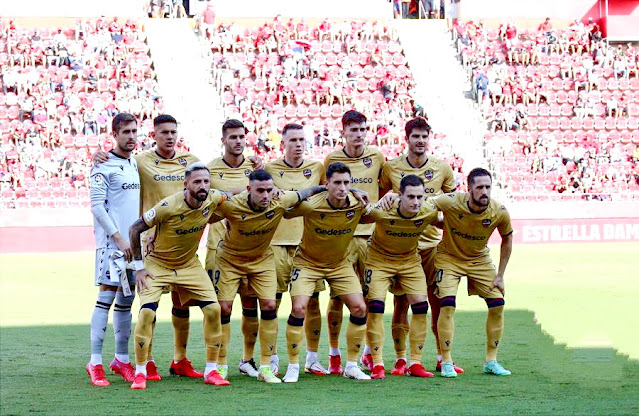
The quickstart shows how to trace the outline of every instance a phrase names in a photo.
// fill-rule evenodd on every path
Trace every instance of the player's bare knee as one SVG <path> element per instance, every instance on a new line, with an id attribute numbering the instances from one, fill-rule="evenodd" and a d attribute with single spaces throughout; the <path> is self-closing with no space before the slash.
<path id="1" fill-rule="evenodd" d="M 172 291 L 171 294 L 171 296 L 173 304 L 174 307 L 180 309 L 185 309 L 185 308 L 182 304 L 178 293 L 174 291 Z"/>
<path id="2" fill-rule="evenodd" d="M 261 299 L 259 302 L 260 306 L 260 310 L 275 310 L 276 308 L 276 300 L 272 299 Z"/>
<path id="3" fill-rule="evenodd" d="M 307 304 L 295 303 L 292 308 L 292 312 L 291 313 L 294 317 L 299 318 L 303 318 L 306 316 L 307 308 Z"/>
<path id="4" fill-rule="evenodd" d="M 258 300 L 256 297 L 252 297 L 240 295 L 241 301 L 241 303 L 243 308 L 249 308 L 256 309 L 258 304 Z"/>
<path id="5" fill-rule="evenodd" d="M 368 310 L 369 315 L 370 313 L 383 314 L 385 310 L 385 303 L 383 300 L 379 299 L 372 299 L 369 301 Z"/>
<path id="6" fill-rule="evenodd" d="M 221 308 L 219 303 L 210 301 L 201 301 L 198 305 L 201 309 L 204 316 L 209 319 L 220 319 L 221 313 Z"/>
<path id="7" fill-rule="evenodd" d="M 394 309 L 398 311 L 398 313 L 405 313 L 407 312 L 410 305 L 406 295 L 400 295 L 398 296 L 394 296 Z"/>
<path id="8" fill-rule="evenodd" d="M 230 317 L 232 310 L 232 303 L 230 302 L 224 301 L 220 301 L 219 304 L 220 304 L 221 312 L 224 315 L 229 315 Z"/>
<path id="9" fill-rule="evenodd" d="M 366 304 L 362 301 L 358 301 L 354 302 L 349 305 L 349 309 L 351 314 L 351 316 L 361 317 L 365 317 L 367 312 Z"/>

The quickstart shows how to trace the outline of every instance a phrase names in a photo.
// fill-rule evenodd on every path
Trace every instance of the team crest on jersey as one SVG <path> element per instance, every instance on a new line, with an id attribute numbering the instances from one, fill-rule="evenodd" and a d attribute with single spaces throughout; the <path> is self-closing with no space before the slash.
<path id="1" fill-rule="evenodd" d="M 390 220 L 390 224 L 392 227 L 395 223 L 395 220 L 390 219 L 392 220 Z"/>
<path id="2" fill-rule="evenodd" d="M 119 167 L 123 172 L 124 166 L 123 165 L 119 165 Z"/>
<path id="3" fill-rule="evenodd" d="M 210 208 L 208 207 L 206 207 L 202 212 L 202 216 L 206 217 L 208 216 L 210 212 Z"/>
<path id="4" fill-rule="evenodd" d="M 218 175 L 220 179 L 222 179 L 224 175 L 224 173 L 222 172 L 218 172 Z"/>
<path id="5" fill-rule="evenodd" d="M 283 177 L 284 173 L 284 171 L 279 171 L 280 178 L 281 177 Z"/>
<path id="6" fill-rule="evenodd" d="M 400 177 L 403 179 L 406 174 L 406 173 L 402 171 L 401 173 L 400 171 Z"/>
<path id="7" fill-rule="evenodd" d="M 320 216 L 321 219 L 323 220 L 325 218 L 326 214 L 325 213 L 321 213 Z"/>
<path id="8" fill-rule="evenodd" d="M 458 219 L 462 220 L 461 219 L 463 218 L 463 214 L 458 214 Z"/>
<path id="9" fill-rule="evenodd" d="M 251 170 L 247 169 L 244 171 L 245 176 L 247 176 L 247 177 L 251 174 Z"/>
<path id="10" fill-rule="evenodd" d="M 244 220 L 246 219 L 246 215 L 245 214 L 241 214 L 241 219 Z"/>
<path id="11" fill-rule="evenodd" d="M 159 159 L 155 159 L 154 163 L 157 165 L 159 165 Z"/>
<path id="12" fill-rule="evenodd" d="M 369 157 L 367 157 L 363 159 L 363 164 L 369 169 L 372 164 L 372 159 Z"/>
<path id="13" fill-rule="evenodd" d="M 414 221 L 415 228 L 416 227 L 418 228 L 423 225 L 424 221 L 425 220 L 422 219 Z"/>
<path id="14" fill-rule="evenodd" d="M 490 226 L 492 222 L 491 219 L 485 219 L 483 220 L 482 221 L 482 226 L 486 228 Z"/>
<path id="15" fill-rule="evenodd" d="M 269 212 L 265 213 L 265 217 L 268 219 L 272 219 L 274 216 L 274 211 L 267 211 Z"/>
<path id="16" fill-rule="evenodd" d="M 187 163 L 186 159 L 181 157 L 181 158 L 178 159 L 178 163 L 184 167 L 188 166 L 187 165 Z"/>
<path id="17" fill-rule="evenodd" d="M 310 179 L 312 175 L 312 171 L 311 170 L 307 168 L 308 169 L 304 169 L 303 174 L 303 175 L 306 179 Z"/>
<path id="18" fill-rule="evenodd" d="M 184 221 L 184 217 L 185 219 L 184 215 L 180 214 L 179 218 L 180 216 L 180 221 Z"/>
<path id="19" fill-rule="evenodd" d="M 103 178 L 101 174 L 96 174 L 98 175 L 94 175 L 93 180 L 94 183 L 97 184 L 101 184 L 103 182 Z"/>
<path id="20" fill-rule="evenodd" d="M 433 179 L 434 175 L 434 172 L 432 170 L 428 170 L 424 172 L 424 175 L 425 179 L 429 181 Z"/>
<path id="21" fill-rule="evenodd" d="M 161 204 L 162 207 L 165 207 L 169 205 L 168 201 L 163 201 Z"/>
<path id="22" fill-rule="evenodd" d="M 506 207 L 503 205 L 501 205 L 500 209 L 502 210 L 506 210 Z"/>
<path id="23" fill-rule="evenodd" d="M 352 210 L 350 210 L 346 212 L 346 218 L 349 220 L 353 218 L 355 214 L 356 213 Z"/>

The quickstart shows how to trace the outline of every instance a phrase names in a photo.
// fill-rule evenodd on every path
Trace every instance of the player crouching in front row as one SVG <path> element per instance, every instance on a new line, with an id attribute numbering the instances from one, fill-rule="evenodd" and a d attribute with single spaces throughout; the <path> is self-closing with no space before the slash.
<path id="1" fill-rule="evenodd" d="M 438 222 L 438 209 L 424 199 L 425 192 L 423 180 L 416 175 L 406 175 L 400 182 L 399 193 L 390 210 L 375 209 L 361 219 L 365 223 L 374 221 L 376 225 L 368 248 L 365 272 L 365 290 L 368 294 L 369 305 L 367 333 L 373 360 L 373 368 L 370 376 L 374 379 L 385 379 L 385 372 L 382 354 L 384 339 L 383 317 L 385 306 L 385 297 L 393 282 L 405 293 L 413 311 L 409 334 L 410 348 L 410 361 L 406 374 L 418 377 L 434 377 L 433 373 L 426 371 L 421 363 L 421 359 L 427 331 L 427 313 L 428 309 L 426 279 L 421 263 L 421 258 L 417 251 L 418 241 L 425 228 Z"/>
<path id="2" fill-rule="evenodd" d="M 146 389 L 146 367 L 148 356 L 148 348 L 152 341 L 152 327 L 159 301 L 163 292 L 168 289 L 177 292 L 183 306 L 199 306 L 203 312 L 204 336 L 206 347 L 206 366 L 204 378 L 205 383 L 222 386 L 231 384 L 219 376 L 214 356 L 217 357 L 222 335 L 220 317 L 221 311 L 212 282 L 196 256 L 199 242 L 207 224 L 219 219 L 212 215 L 217 206 L 228 198 L 225 193 L 210 190 L 210 172 L 203 163 L 197 162 L 187 167 L 185 174 L 185 190 L 172 195 L 162 200 L 154 207 L 147 211 L 130 228 L 131 247 L 135 261 L 136 275 L 141 306 L 135 332 L 135 348 L 136 364 L 135 377 L 131 389 Z M 140 241 L 140 233 L 156 225 L 157 230 L 154 250 L 142 261 Z"/>

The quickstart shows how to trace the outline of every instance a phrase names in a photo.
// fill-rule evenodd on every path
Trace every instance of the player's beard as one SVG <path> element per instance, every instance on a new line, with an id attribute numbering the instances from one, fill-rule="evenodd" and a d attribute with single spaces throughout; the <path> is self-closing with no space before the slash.
<path id="1" fill-rule="evenodd" d="M 208 194 L 204 189 L 201 189 L 195 192 L 196 193 L 191 192 L 191 196 L 195 199 L 200 202 L 204 202 L 207 198 Z"/>
<path id="2" fill-rule="evenodd" d="M 486 197 L 485 202 L 475 199 L 475 197 L 473 196 L 471 196 L 472 200 L 475 205 L 485 207 L 489 205 L 490 201 L 490 197 Z M 481 197 L 480 198 L 481 200 Z"/>

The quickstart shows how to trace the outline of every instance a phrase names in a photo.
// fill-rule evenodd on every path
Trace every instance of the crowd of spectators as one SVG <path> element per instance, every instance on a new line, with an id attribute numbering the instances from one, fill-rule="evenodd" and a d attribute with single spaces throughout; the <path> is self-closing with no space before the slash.
<path id="1" fill-rule="evenodd" d="M 554 28 L 550 19 L 546 19 L 536 30 L 523 30 L 512 23 L 503 24 L 496 30 L 485 28 L 482 22 L 460 22 L 452 30 L 462 63 L 467 68 L 474 96 L 487 121 L 486 149 L 488 158 L 503 174 L 502 182 L 509 183 L 514 195 L 529 192 L 531 187 L 538 193 L 595 194 L 585 198 L 606 199 L 611 193 L 637 189 L 638 172 L 636 153 L 639 137 L 636 132 L 639 117 L 639 74 L 637 68 L 639 55 L 632 43 L 610 45 L 603 39 L 598 23 L 590 19 L 584 22 L 576 20 L 564 28 Z M 523 175 L 514 174 L 509 164 L 524 164 Z M 521 173 L 521 166 L 515 166 L 514 173 Z"/>
<path id="2" fill-rule="evenodd" d="M 88 155 L 100 146 L 108 148 L 112 145 L 110 137 L 110 119 L 118 112 L 125 111 L 136 115 L 141 122 L 139 131 L 142 150 L 151 146 L 149 120 L 162 111 L 163 106 L 146 44 L 144 32 L 137 21 L 101 18 L 94 20 L 78 20 L 74 27 L 50 29 L 21 27 L 12 20 L 0 19 L 0 189 L 4 198 L 15 199 L 26 195 L 35 183 L 40 188 L 57 187 L 75 189 L 86 188 L 90 163 Z"/>
<path id="3" fill-rule="evenodd" d="M 211 50 L 212 66 L 212 81 L 220 92 L 227 116 L 242 119 L 250 132 L 251 141 L 261 154 L 277 153 L 279 149 L 277 136 L 286 122 L 297 121 L 307 125 L 308 148 L 326 148 L 322 153 L 311 152 L 318 158 L 340 143 L 339 119 L 344 112 L 353 108 L 368 115 L 371 121 L 369 144 L 380 146 L 392 156 L 401 153 L 403 123 L 417 114 L 423 115 L 423 110 L 413 97 L 414 83 L 394 30 L 376 21 L 323 21 L 316 27 L 308 25 L 305 20 L 284 19 L 279 16 L 256 28 L 242 27 L 236 24 L 211 24 L 215 19 L 204 14 L 198 25 L 203 40 Z"/>

